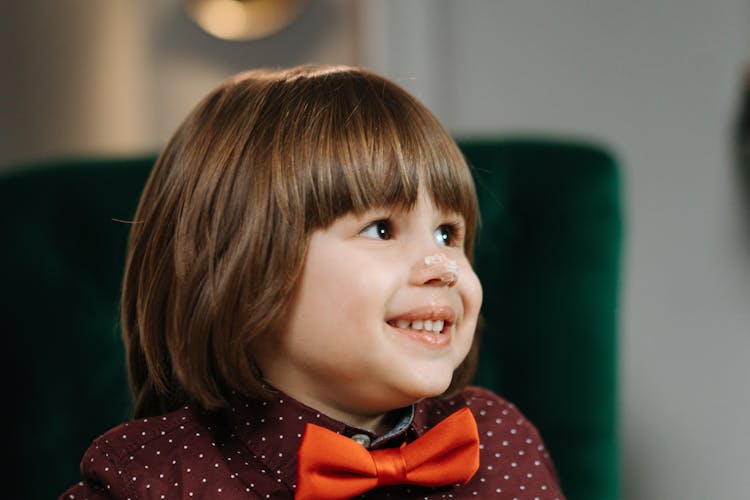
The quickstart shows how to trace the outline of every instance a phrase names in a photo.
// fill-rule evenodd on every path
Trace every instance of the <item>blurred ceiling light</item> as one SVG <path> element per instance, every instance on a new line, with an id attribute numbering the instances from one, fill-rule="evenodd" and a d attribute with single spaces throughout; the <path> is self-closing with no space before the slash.
<path id="1" fill-rule="evenodd" d="M 231 40 L 252 40 L 262 38 L 277 32 L 292 23 L 301 12 L 308 0 L 185 0 L 186 8 L 189 15 L 199 26 L 207 32 L 219 38 Z"/>

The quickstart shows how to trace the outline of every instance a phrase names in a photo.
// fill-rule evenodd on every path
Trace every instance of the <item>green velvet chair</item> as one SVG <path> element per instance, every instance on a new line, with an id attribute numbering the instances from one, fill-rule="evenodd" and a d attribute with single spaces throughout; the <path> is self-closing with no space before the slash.
<path id="1" fill-rule="evenodd" d="M 485 290 L 483 344 L 477 381 L 510 399 L 538 426 L 555 461 L 564 490 L 571 500 L 619 498 L 616 369 L 616 321 L 621 231 L 620 184 L 615 160 L 600 147 L 570 142 L 508 139 L 459 142 L 475 172 L 483 217 L 475 263 Z M 13 424 L 6 439 L 11 466 L 6 493 L 13 498 L 51 498 L 79 479 L 78 462 L 92 438 L 129 417 L 130 407 L 118 321 L 118 303 L 128 224 L 149 171 L 153 158 L 69 161 L 19 169 L 0 176 L 0 210 L 2 282 L 0 304 L 5 342 L 2 367 L 11 390 L 10 409 Z"/>
<path id="2" fill-rule="evenodd" d="M 618 499 L 619 495 L 616 370 L 617 312 L 622 223 L 619 174 L 614 158 L 598 146 L 534 140 L 460 142 L 469 163 L 473 165 L 483 219 L 476 252 L 476 269 L 484 288 L 483 316 L 485 320 L 477 384 L 489 387 L 516 404 L 538 427 L 556 464 L 564 491 L 570 500 Z"/>

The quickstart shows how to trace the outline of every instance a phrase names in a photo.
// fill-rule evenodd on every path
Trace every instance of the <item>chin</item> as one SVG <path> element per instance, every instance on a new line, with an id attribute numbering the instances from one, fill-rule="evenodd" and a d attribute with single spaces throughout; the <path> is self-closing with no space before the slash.
<path id="1" fill-rule="evenodd" d="M 444 380 L 439 381 L 433 380 L 421 380 L 420 383 L 416 383 L 410 386 L 405 392 L 414 402 L 422 399 L 436 397 L 442 395 L 449 388 L 452 378 L 452 371 L 451 376 Z"/>

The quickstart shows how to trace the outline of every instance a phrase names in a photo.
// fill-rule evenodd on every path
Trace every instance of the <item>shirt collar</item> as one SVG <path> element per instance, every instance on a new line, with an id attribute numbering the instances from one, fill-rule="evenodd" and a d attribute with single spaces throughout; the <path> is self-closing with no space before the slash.
<path id="1" fill-rule="evenodd" d="M 278 390 L 273 390 L 268 398 L 264 400 L 235 396 L 228 411 L 229 418 L 233 431 L 255 457 L 269 469 L 267 470 L 292 489 L 296 481 L 296 454 L 306 424 L 311 423 L 348 437 L 359 434 L 367 436 L 371 442 L 370 449 L 398 446 L 403 442 L 408 442 L 422 435 L 427 428 L 426 416 L 428 412 L 423 409 L 425 403 L 421 401 L 409 406 L 396 410 L 396 422 L 391 430 L 379 436 L 370 430 L 352 426 L 332 418 L 300 402 Z"/>

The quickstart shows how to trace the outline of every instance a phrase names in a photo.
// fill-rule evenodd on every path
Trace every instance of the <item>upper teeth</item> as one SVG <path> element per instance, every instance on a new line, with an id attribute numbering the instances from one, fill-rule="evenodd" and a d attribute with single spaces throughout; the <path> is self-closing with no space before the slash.
<path id="1" fill-rule="evenodd" d="M 406 320 L 399 320 L 395 323 L 398 328 L 405 329 L 411 329 L 419 331 L 427 331 L 435 333 L 441 333 L 444 327 L 444 320 L 432 320 L 429 319 L 425 320 L 416 320 L 412 321 Z"/>

